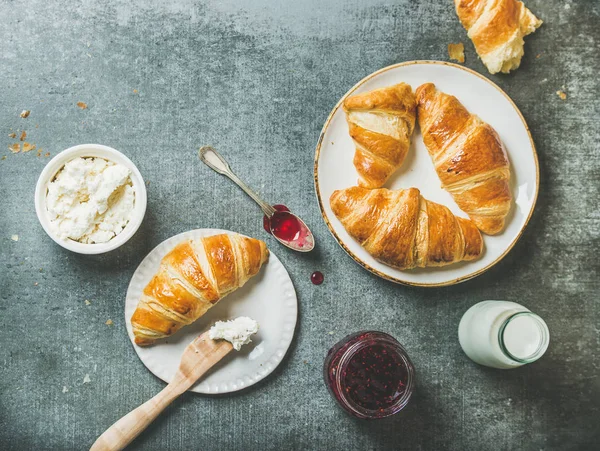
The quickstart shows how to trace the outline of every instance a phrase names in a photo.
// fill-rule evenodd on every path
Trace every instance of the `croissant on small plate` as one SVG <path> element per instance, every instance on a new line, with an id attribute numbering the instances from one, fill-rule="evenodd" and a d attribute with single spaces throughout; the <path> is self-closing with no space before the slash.
<path id="1" fill-rule="evenodd" d="M 519 67 L 524 51 L 524 42 L 523 37 L 534 32 L 542 23 L 521 1 L 515 0 L 455 0 L 456 13 L 474 44 L 477 52 L 490 73 L 494 74 L 498 72 L 507 73 Z"/>
<path id="2" fill-rule="evenodd" d="M 371 255 L 378 261 L 402 270 L 420 267 L 449 265 L 456 262 L 477 259 L 483 251 L 483 240 L 479 231 L 472 221 L 456 216 L 445 206 L 426 200 L 416 188 L 393 191 L 384 188 L 371 190 L 361 187 L 352 187 L 342 190 L 334 191 L 330 199 L 331 208 L 346 230 Z"/>
<path id="3" fill-rule="evenodd" d="M 354 165 L 359 175 L 359 185 L 371 188 L 377 188 L 383 186 L 390 176 L 402 165 L 409 150 L 411 136 L 414 129 L 416 118 L 416 105 L 414 93 L 408 84 L 401 83 L 396 85 L 348 97 L 343 104 L 349 128 L 349 132 L 355 144 Z"/>
<path id="4" fill-rule="evenodd" d="M 428 83 L 417 88 L 418 118 L 424 142 L 429 152 L 443 188 L 451 194 L 458 205 L 475 223 L 482 232 L 492 235 L 499 233 L 504 227 L 506 217 L 510 210 L 512 197 L 509 185 L 510 174 L 508 157 L 501 141 L 494 129 L 475 115 L 471 114 L 455 97 L 437 90 L 434 84 Z"/>
<path id="5" fill-rule="evenodd" d="M 143 294 L 131 319 L 136 344 L 143 346 L 152 344 L 157 340 L 172 335 L 182 327 L 194 322 L 223 297 L 245 284 L 250 278 L 258 273 L 262 265 L 267 261 L 269 252 L 264 242 L 237 234 L 221 234 L 194 240 L 190 240 L 180 243 L 162 259 L 159 270 L 144 289 Z"/>

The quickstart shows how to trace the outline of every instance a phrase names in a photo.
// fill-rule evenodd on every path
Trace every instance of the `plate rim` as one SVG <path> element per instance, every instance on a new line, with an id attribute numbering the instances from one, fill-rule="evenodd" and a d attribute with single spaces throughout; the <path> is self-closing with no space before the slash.
<path id="1" fill-rule="evenodd" d="M 331 234 L 343 250 L 357 263 L 368 271 L 386 280 L 399 284 L 408 286 L 432 288 L 437 287 L 451 286 L 474 278 L 485 272 L 497 264 L 510 252 L 522 235 L 532 216 L 536 206 L 539 193 L 540 181 L 540 171 L 537 151 L 532 135 L 523 115 L 517 106 L 507 93 L 491 80 L 470 68 L 446 61 L 432 60 L 411 60 L 384 67 L 368 75 L 362 79 L 346 92 L 336 104 L 328 116 L 320 133 L 315 151 L 313 173 L 315 192 L 318 202 L 321 215 Z M 383 273 L 362 260 L 347 247 L 336 233 L 326 215 L 320 191 L 318 172 L 320 154 L 324 136 L 329 127 L 331 121 L 345 99 L 365 83 L 371 79 L 385 72 L 402 66 L 421 65 L 421 64 L 440 65 L 448 66 L 462 70 L 483 80 L 493 87 L 505 97 L 517 113 L 524 126 L 530 141 L 536 170 L 535 175 L 535 190 L 532 205 L 527 218 L 517 234 L 500 256 L 486 266 L 469 274 L 443 282 L 426 283 L 409 281 Z"/>
<path id="2" fill-rule="evenodd" d="M 299 310 L 297 293 L 289 273 L 279 258 L 269 249 L 270 256 L 274 256 L 276 260 L 285 273 L 289 281 L 294 302 L 293 311 L 293 327 L 291 331 L 290 338 L 284 346 L 279 344 L 275 350 L 272 357 L 276 357 L 281 350 L 281 356 L 273 367 L 262 375 L 259 371 L 253 375 L 251 383 L 245 384 L 238 387 L 230 387 L 225 390 L 210 391 L 200 390 L 201 381 L 194 384 L 188 391 L 204 395 L 220 395 L 238 392 L 254 385 L 266 378 L 275 371 L 285 358 L 291 346 L 295 336 L 297 327 Z M 236 234 L 248 237 L 247 235 L 229 230 L 214 228 L 198 228 L 178 233 L 163 240 L 155 246 L 148 253 L 142 260 L 136 268 L 131 277 L 127 288 L 123 311 L 125 319 L 125 326 L 128 339 L 137 356 L 146 369 L 154 376 L 160 380 L 168 384 L 170 382 L 158 374 L 146 364 L 146 362 L 139 353 L 138 349 L 133 340 L 133 335 L 132 328 L 128 314 L 128 305 L 127 301 L 135 276 L 140 268 L 151 254 L 168 241 L 179 237 L 183 240 L 185 235 L 201 232 L 209 232 L 213 234 L 225 233 L 230 234 Z"/>

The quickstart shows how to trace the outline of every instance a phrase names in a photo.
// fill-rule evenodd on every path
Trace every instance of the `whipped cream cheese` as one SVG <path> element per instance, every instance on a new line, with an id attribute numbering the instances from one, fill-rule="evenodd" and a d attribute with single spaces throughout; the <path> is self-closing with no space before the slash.
<path id="1" fill-rule="evenodd" d="M 229 321 L 217 321 L 209 331 L 209 337 L 212 339 L 223 339 L 231 342 L 234 348 L 238 351 L 240 350 L 242 345 L 247 344 L 251 342 L 250 336 L 258 332 L 259 326 L 256 321 L 248 317 L 240 317 Z"/>
<path id="2" fill-rule="evenodd" d="M 101 158 L 84 158 L 80 157 L 67 162 L 48 186 L 46 205 L 50 220 L 50 226 L 59 237 L 64 240 L 70 239 L 84 243 L 106 243 L 121 232 L 130 220 L 135 204 L 135 194 L 130 176 L 131 172 L 127 167 Z"/>

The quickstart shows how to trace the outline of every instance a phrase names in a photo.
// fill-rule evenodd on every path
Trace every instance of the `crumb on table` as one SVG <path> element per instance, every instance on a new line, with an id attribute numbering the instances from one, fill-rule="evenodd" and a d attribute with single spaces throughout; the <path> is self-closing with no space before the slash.
<path id="1" fill-rule="evenodd" d="M 23 149 L 22 151 L 23 153 L 28 152 L 33 150 L 37 147 L 35 146 L 37 145 L 26 142 L 24 142 L 23 145 Z"/>
<path id="2" fill-rule="evenodd" d="M 464 47 L 463 43 L 456 43 L 456 44 L 452 43 L 448 44 L 448 50 L 449 58 L 456 61 L 460 63 L 465 63 Z"/>

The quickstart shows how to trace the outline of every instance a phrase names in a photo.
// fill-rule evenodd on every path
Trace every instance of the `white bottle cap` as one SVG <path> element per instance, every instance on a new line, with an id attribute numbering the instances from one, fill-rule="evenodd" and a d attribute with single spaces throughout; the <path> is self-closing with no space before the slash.
<path id="1" fill-rule="evenodd" d="M 508 319 L 500 330 L 500 343 L 503 350 L 508 356 L 518 362 L 525 363 L 530 363 L 540 358 L 545 352 L 549 343 L 549 330 L 542 318 L 530 312 L 519 312 Z"/>

